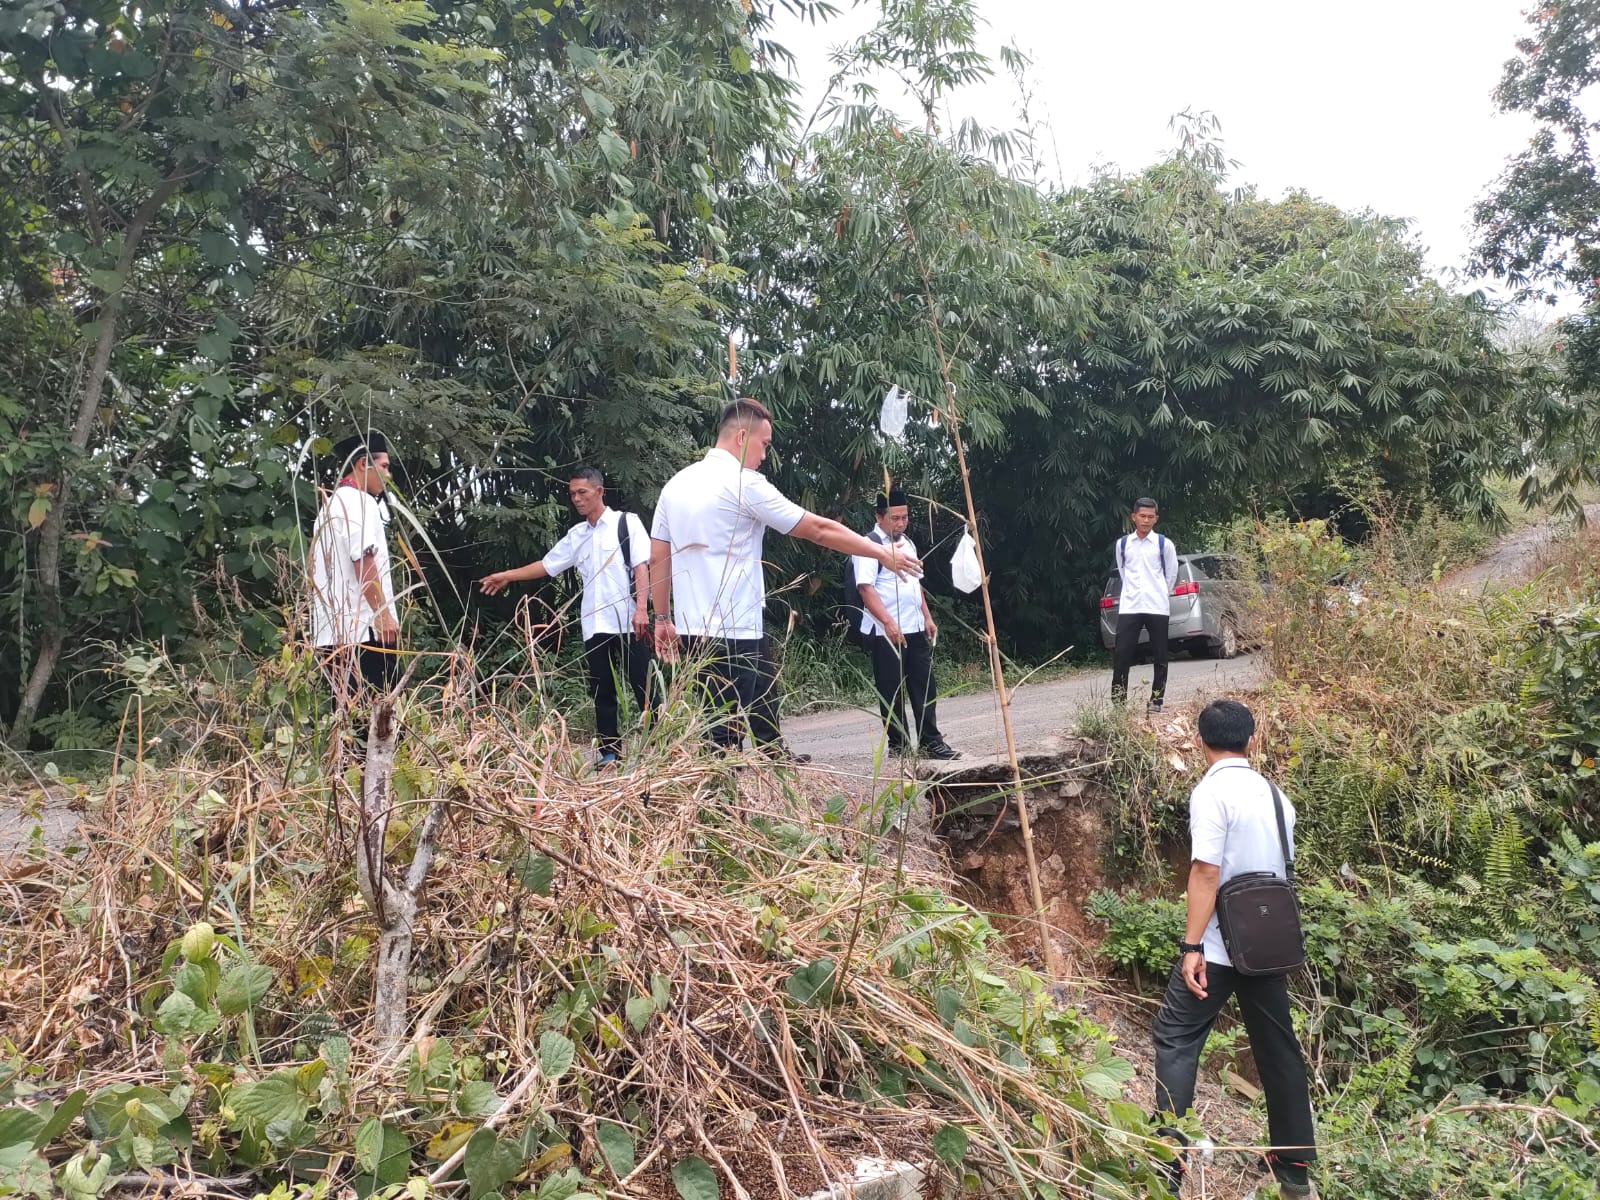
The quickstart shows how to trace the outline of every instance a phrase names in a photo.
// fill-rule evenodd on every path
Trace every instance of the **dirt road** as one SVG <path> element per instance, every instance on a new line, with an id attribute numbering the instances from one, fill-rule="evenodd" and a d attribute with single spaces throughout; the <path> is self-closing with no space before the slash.
<path id="1" fill-rule="evenodd" d="M 1478 560 L 1446 576 L 1440 586 L 1451 591 L 1479 592 L 1488 587 L 1520 582 L 1537 573 L 1550 546 L 1570 528 L 1568 522 L 1549 518 L 1515 531 L 1501 538 Z M 1584 506 L 1587 523 L 1592 527 L 1600 524 L 1600 504 L 1589 504 Z"/>
<path id="2" fill-rule="evenodd" d="M 1018 689 L 1012 700 L 1012 724 L 1019 752 L 1042 752 L 1071 728 L 1077 710 L 1108 701 L 1109 669 L 1091 671 Z M 834 710 L 786 720 L 783 732 L 794 750 L 811 754 L 814 764 L 849 773 L 870 773 L 875 745 L 883 730 L 876 713 L 858 709 Z M 999 710 L 992 692 L 987 689 L 940 699 L 937 712 L 941 732 L 964 756 L 954 766 L 962 767 L 1005 755 L 1005 745 Z M 1221 696 L 1257 684 L 1263 676 L 1257 656 L 1245 655 L 1230 661 L 1175 659 L 1171 663 L 1167 695 L 1170 703 L 1202 696 Z M 1148 695 L 1151 667 L 1136 667 L 1131 678 L 1131 695 L 1140 706 Z"/>

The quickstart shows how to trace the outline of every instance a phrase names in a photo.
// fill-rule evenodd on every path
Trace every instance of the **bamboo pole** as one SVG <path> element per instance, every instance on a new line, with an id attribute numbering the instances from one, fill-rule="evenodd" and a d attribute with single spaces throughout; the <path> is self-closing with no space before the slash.
<path id="1" fill-rule="evenodd" d="M 921 275 L 945 395 L 943 413 L 955 447 L 963 486 L 967 517 L 977 556 L 992 681 L 1000 710 L 1011 775 L 1012 793 L 1020 824 L 1032 903 L 1046 971 L 1058 980 L 1068 975 L 1045 918 L 1045 907 L 1010 712 L 1010 694 L 1005 683 L 980 532 L 959 423 L 959 416 L 948 360 L 944 348 L 937 304 L 932 288 L 931 275 L 916 238 L 909 210 L 902 197 L 907 240 Z"/>

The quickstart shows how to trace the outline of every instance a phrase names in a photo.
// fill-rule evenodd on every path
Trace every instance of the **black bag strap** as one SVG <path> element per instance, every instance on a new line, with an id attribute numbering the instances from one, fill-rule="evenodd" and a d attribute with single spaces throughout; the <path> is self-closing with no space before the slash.
<path id="1" fill-rule="evenodd" d="M 626 571 L 631 572 L 633 568 L 633 564 L 631 556 L 629 519 L 631 514 L 627 512 L 620 512 L 618 535 L 619 546 Z"/>
<path id="2" fill-rule="evenodd" d="M 878 537 L 879 531 L 876 526 L 866 535 L 868 539 L 880 545 L 887 545 L 890 543 L 886 539 L 887 535 L 883 538 Z M 877 562 L 877 570 L 874 577 L 874 584 L 884 568 L 882 562 Z M 851 567 L 852 575 L 854 570 L 853 563 Z"/>
<path id="3" fill-rule="evenodd" d="M 1293 857 L 1287 833 L 1281 792 L 1272 780 L 1267 780 L 1272 794 L 1279 840 L 1285 863 L 1285 878 L 1290 885 L 1294 885 L 1294 870 Z"/>

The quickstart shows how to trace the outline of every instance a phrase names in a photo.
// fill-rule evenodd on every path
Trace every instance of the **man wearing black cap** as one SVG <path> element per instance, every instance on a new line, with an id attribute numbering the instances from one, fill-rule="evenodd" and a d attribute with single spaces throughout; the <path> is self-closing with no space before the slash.
<path id="1" fill-rule="evenodd" d="M 919 752 L 922 757 L 949 760 L 961 757 L 942 737 L 936 721 L 936 688 L 930 656 L 938 632 L 918 578 L 901 578 L 872 558 L 858 557 L 854 560 L 856 581 L 864 612 L 860 631 L 867 637 L 890 753 L 898 755 Z M 917 550 L 905 533 L 909 520 L 908 498 L 900 488 L 877 497 L 875 528 L 866 536 L 915 559 Z M 904 722 L 904 703 L 909 697 L 913 722 L 909 729 Z"/>
<path id="2" fill-rule="evenodd" d="M 324 504 L 315 523 L 308 555 L 311 573 L 311 635 L 338 703 L 346 703 L 363 685 L 387 691 L 397 673 L 396 645 L 399 631 L 385 524 L 378 502 L 389 478 L 389 457 L 383 435 L 373 432 L 342 442 L 341 457 L 348 469 Z"/>

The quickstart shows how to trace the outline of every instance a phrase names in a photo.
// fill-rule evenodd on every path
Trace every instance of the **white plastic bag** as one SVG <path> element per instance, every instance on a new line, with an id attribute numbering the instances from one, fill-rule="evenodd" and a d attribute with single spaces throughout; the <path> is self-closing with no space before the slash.
<path id="1" fill-rule="evenodd" d="M 895 384 L 885 396 L 880 410 L 879 427 L 885 436 L 896 439 L 901 436 L 907 421 L 908 409 L 907 397 Z"/>
<path id="2" fill-rule="evenodd" d="M 969 532 L 963 534 L 954 552 L 951 562 L 952 582 L 957 589 L 965 593 L 973 592 L 980 587 L 982 579 L 974 542 Z"/>

